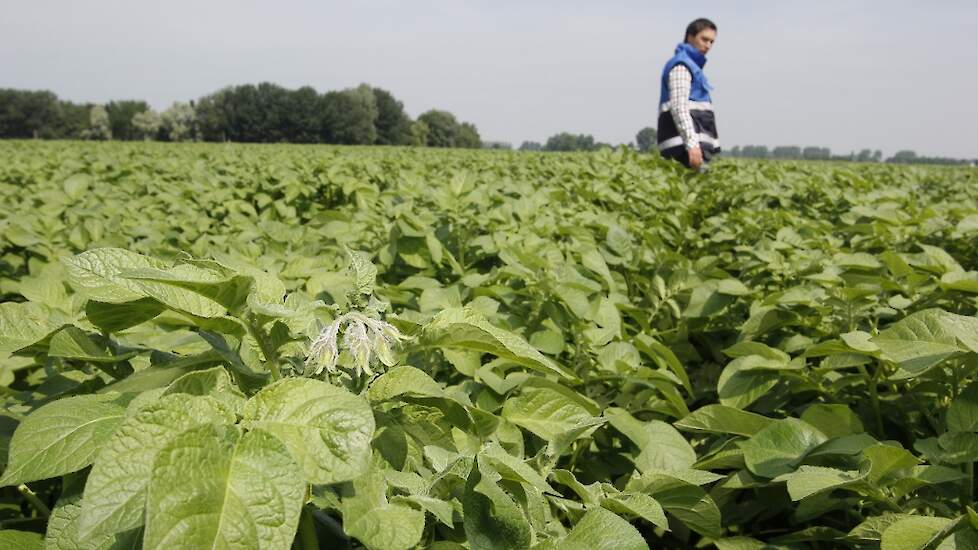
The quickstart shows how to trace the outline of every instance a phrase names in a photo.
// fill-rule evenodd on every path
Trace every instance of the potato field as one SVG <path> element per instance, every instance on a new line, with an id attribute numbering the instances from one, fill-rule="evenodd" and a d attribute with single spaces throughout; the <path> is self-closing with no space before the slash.
<path id="1" fill-rule="evenodd" d="M 974 462 L 978 446 L 978 169 L 845 163 L 791 163 L 721 160 L 702 176 L 651 155 L 624 150 L 566 154 L 378 147 L 5 141 L 0 153 L 0 548 L 70 550 L 136 549 L 609 550 L 713 548 L 724 550 L 826 549 L 943 550 L 978 548 Z"/>

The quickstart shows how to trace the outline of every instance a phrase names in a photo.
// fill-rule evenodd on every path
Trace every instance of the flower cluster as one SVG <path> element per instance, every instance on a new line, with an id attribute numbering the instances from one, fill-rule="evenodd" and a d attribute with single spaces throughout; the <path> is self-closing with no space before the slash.
<path id="1" fill-rule="evenodd" d="M 357 369 L 369 375 L 373 375 L 370 365 L 372 357 L 376 356 L 383 364 L 389 367 L 397 364 L 392 349 L 401 342 L 409 339 L 394 326 L 384 321 L 372 318 L 358 311 L 352 311 L 339 317 L 323 329 L 311 343 L 306 364 L 307 368 L 315 367 L 315 374 L 319 375 L 324 369 L 331 373 L 335 373 L 340 351 L 339 342 L 339 331 L 345 323 L 346 328 L 343 334 L 343 346 L 348 350 L 354 361 Z"/>

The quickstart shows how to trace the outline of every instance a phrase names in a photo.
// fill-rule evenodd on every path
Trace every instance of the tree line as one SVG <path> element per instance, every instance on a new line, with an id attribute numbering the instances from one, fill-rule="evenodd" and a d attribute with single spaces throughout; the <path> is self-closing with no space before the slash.
<path id="1" fill-rule="evenodd" d="M 364 84 L 354 88 L 320 93 L 308 86 L 293 90 L 268 82 L 227 87 L 191 102 L 177 102 L 158 114 L 143 100 L 117 100 L 102 104 L 80 104 L 59 99 L 53 92 L 9 89 L 0 89 L 0 138 L 193 141 L 320 143 L 359 145 L 403 145 L 474 148 L 481 147 L 481 139 L 475 124 L 460 121 L 449 111 L 432 109 L 412 120 L 401 102 L 386 90 Z"/>
<path id="2" fill-rule="evenodd" d="M 763 145 L 733 146 L 726 154 L 732 157 L 786 160 L 822 160 L 860 162 L 875 162 L 917 164 L 936 164 L 953 165 L 976 164 L 976 160 L 959 159 L 946 157 L 934 157 L 920 156 L 913 150 L 901 150 L 884 160 L 882 151 L 878 150 L 863 149 L 858 152 L 853 151 L 848 154 L 833 154 L 830 148 L 813 146 L 778 146 L 770 148 Z"/>

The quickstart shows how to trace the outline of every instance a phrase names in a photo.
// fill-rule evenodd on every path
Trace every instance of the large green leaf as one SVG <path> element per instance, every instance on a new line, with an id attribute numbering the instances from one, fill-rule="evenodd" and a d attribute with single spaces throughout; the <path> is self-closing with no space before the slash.
<path id="1" fill-rule="evenodd" d="M 144 545 L 149 548 L 168 548 L 287 549 L 291 547 L 305 498 L 306 487 L 298 467 L 283 444 L 273 436 L 258 429 L 243 434 L 239 427 L 204 425 L 180 434 L 159 451 L 153 466 L 146 507 L 146 530 Z"/>
<path id="2" fill-rule="evenodd" d="M 502 416 L 509 421 L 548 441 L 554 440 L 562 434 L 592 420 L 592 416 L 586 408 L 576 401 L 550 388 L 542 387 L 527 387 L 520 394 L 506 400 L 502 410 Z"/>
<path id="3" fill-rule="evenodd" d="M 420 541 L 425 524 L 425 513 L 402 504 L 390 503 L 387 498 L 387 485 L 381 472 L 372 469 L 352 482 L 349 490 L 344 495 L 340 509 L 343 515 L 343 526 L 345 533 L 355 538 L 372 550 L 407 550 L 416 546 Z"/>
<path id="4" fill-rule="evenodd" d="M 299 464 L 308 482 L 320 484 L 334 483 L 354 479 L 366 470 L 371 452 L 370 444 L 375 428 L 374 416 L 367 401 L 344 390 L 321 381 L 302 378 L 282 379 L 264 388 L 247 402 L 243 413 L 244 423 L 251 428 L 260 428 L 280 439 Z"/>
<path id="5" fill-rule="evenodd" d="M 883 357 L 895 362 L 900 369 L 890 378 L 897 380 L 909 379 L 923 374 L 946 359 L 961 353 L 978 351 L 978 319 L 949 313 L 939 309 L 931 309 L 915 313 L 897 322 L 873 337 L 872 341 L 879 346 Z"/>
<path id="6" fill-rule="evenodd" d="M 810 450 L 827 440 L 826 436 L 813 427 L 800 420 L 792 418 L 786 418 L 773 422 L 746 441 L 739 444 L 744 454 L 744 459 L 748 469 L 755 475 L 772 478 L 791 472 Z"/>
<path id="7" fill-rule="evenodd" d="M 466 537 L 473 550 L 518 550 L 528 548 L 532 539 L 531 528 L 522 510 L 512 497 L 499 487 L 498 482 L 503 478 L 484 460 L 478 458 L 474 461 L 467 479 L 462 500 L 464 515 L 464 528 Z"/>
<path id="8" fill-rule="evenodd" d="M 152 298 L 170 308 L 201 317 L 220 317 L 226 313 L 226 307 L 208 297 L 169 282 L 160 282 L 164 277 L 159 273 L 168 273 L 168 266 L 160 260 L 122 249 L 102 248 L 87 251 L 75 256 L 64 258 L 68 280 L 76 290 L 91 300 L 116 304 L 136 301 L 145 298 Z M 172 278 L 176 281 L 194 281 L 203 279 L 209 282 L 220 281 L 222 277 L 211 272 L 184 264 Z M 149 277 L 148 272 L 155 273 L 157 277 Z"/>
<path id="9" fill-rule="evenodd" d="M 661 470 L 682 470 L 692 467 L 697 459 L 694 449 L 678 431 L 667 423 L 657 420 L 646 422 L 639 421 L 621 409 L 608 409 L 607 414 L 612 426 L 634 442 L 641 449 L 634 460 L 636 468 L 641 472 Z"/>
<path id="10" fill-rule="evenodd" d="M 371 401 L 383 401 L 404 394 L 413 394 L 425 396 L 440 397 L 444 395 L 442 388 L 426 373 L 414 367 L 408 366 L 400 366 L 390 370 L 376 379 L 370 386 L 368 396 Z"/>
<path id="11" fill-rule="evenodd" d="M 947 518 L 924 516 L 912 516 L 900 519 L 888 527 L 882 532 L 881 545 L 881 550 L 922 550 L 936 536 L 953 521 Z"/>
<path id="12" fill-rule="evenodd" d="M 674 423 L 676 427 L 691 431 L 752 436 L 772 422 L 772 420 L 764 416 L 724 405 L 712 404 L 700 408 Z"/>
<path id="13" fill-rule="evenodd" d="M 97 342 L 91 336 L 75 326 L 69 326 L 54 334 L 49 345 L 48 356 L 98 363 L 114 363 L 126 360 L 136 355 L 135 351 L 119 355 L 116 355 L 105 342 Z"/>
<path id="14" fill-rule="evenodd" d="M 91 300 L 87 302 L 85 308 L 86 318 L 102 331 L 111 333 L 123 330 L 153 319 L 165 310 L 165 306 L 153 298 L 142 298 L 137 300 L 121 303 L 108 303 Z"/>
<path id="15" fill-rule="evenodd" d="M 28 302 L 23 303 L 5 302 L 0 304 L 0 353 L 14 352 L 43 340 L 59 328 L 60 324 L 55 322 L 47 308 L 39 304 Z"/>
<path id="16" fill-rule="evenodd" d="M 424 326 L 420 342 L 427 346 L 455 349 L 472 350 L 490 353 L 532 369 L 574 379 L 574 375 L 538 351 L 521 337 L 513 333 L 494 326 L 478 313 L 469 308 L 453 308 L 440 311 L 431 322 Z"/>
<path id="17" fill-rule="evenodd" d="M 78 531 L 83 538 L 91 538 L 100 535 L 117 533 L 138 527 L 143 523 L 143 512 L 154 461 L 159 450 L 183 432 L 204 424 L 233 422 L 233 414 L 212 397 L 192 397 L 182 393 L 161 398 L 126 418 L 112 437 L 103 447 L 88 477 Z"/>
<path id="18" fill-rule="evenodd" d="M 947 410 L 946 415 L 946 422 L 948 431 L 974 432 L 978 432 L 978 382 L 972 382 L 952 401 Z"/>
<path id="19" fill-rule="evenodd" d="M 866 477 L 866 472 L 861 473 L 857 471 L 845 471 L 833 468 L 822 467 L 806 465 L 802 465 L 795 471 L 777 477 L 773 481 L 778 482 L 783 481 L 787 483 L 787 490 L 792 500 L 798 501 L 821 492 L 841 487 L 861 480 Z"/>
<path id="20" fill-rule="evenodd" d="M 559 543 L 559 548 L 571 550 L 648 550 L 649 547 L 638 530 L 616 514 L 602 508 L 592 508 L 584 515 L 567 536 Z"/>
<path id="21" fill-rule="evenodd" d="M 743 409 L 749 406 L 778 384 L 779 375 L 776 371 L 763 369 L 750 369 L 752 359 L 760 356 L 748 356 L 746 357 L 739 357 L 728 363 L 722 372 L 718 380 L 717 389 L 719 400 L 722 405 Z"/>
<path id="22" fill-rule="evenodd" d="M 40 534 L 32 532 L 8 529 L 0 530 L 0 548 L 4 548 L 20 550 L 42 550 L 44 547 L 44 542 Z"/>
<path id="23" fill-rule="evenodd" d="M 17 428 L 11 441 L 7 468 L 0 480 L 0 487 L 54 477 L 77 471 L 91 464 L 99 451 L 123 422 L 125 407 L 118 394 L 109 394 L 76 396 L 57 400 L 38 409 L 28 416 Z"/>

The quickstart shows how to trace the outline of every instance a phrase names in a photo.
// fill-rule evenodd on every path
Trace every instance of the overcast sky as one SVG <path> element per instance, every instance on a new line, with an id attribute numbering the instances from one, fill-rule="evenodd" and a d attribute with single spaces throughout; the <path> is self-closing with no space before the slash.
<path id="1" fill-rule="evenodd" d="M 718 23 L 718 39 L 707 64 L 723 145 L 748 144 L 829 146 L 836 154 L 866 147 L 890 153 L 907 148 L 922 154 L 976 158 L 978 149 L 978 1 L 712 1 L 683 2 L 550 0 L 271 1 L 219 0 L 150 2 L 135 0 L 0 0 L 0 87 L 48 89 L 69 100 L 99 102 L 137 97 L 162 110 L 174 101 L 194 99 L 228 85 L 271 81 L 291 88 L 309 84 L 321 91 L 351 87 L 363 82 L 390 90 L 414 117 L 431 108 L 446 109 L 477 126 L 484 140 L 541 141 L 560 131 L 592 134 L 599 142 L 630 142 L 641 127 L 655 124 L 661 68 L 692 19 L 705 15 Z"/>

